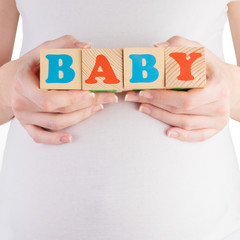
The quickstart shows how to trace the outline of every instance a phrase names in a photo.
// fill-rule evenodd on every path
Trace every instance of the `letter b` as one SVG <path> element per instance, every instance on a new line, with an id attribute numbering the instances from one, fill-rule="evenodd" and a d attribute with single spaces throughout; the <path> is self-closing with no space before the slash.
<path id="1" fill-rule="evenodd" d="M 159 76 L 159 72 L 158 71 L 154 66 L 156 63 L 156 57 L 150 54 L 132 54 L 128 57 L 132 59 L 132 77 L 130 80 L 131 83 L 149 83 L 153 82 L 157 80 Z M 147 75 L 147 77 L 143 77 L 143 71 L 146 71 Z M 144 66 L 143 63 L 143 58 L 146 62 L 146 64 Z"/>
<path id="2" fill-rule="evenodd" d="M 49 65 L 48 78 L 46 79 L 46 83 L 68 83 L 74 80 L 75 76 L 75 72 L 71 67 L 73 60 L 71 56 L 64 54 L 57 54 L 59 55 L 53 54 L 52 54 L 45 55 L 49 62 Z M 62 78 L 59 77 L 59 73 L 62 72 L 63 76 Z M 62 64 L 60 66 L 60 59 Z"/>

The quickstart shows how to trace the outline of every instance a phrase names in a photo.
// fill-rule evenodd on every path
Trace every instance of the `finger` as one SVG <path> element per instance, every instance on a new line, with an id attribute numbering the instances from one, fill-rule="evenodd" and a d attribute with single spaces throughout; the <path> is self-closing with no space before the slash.
<path id="1" fill-rule="evenodd" d="M 22 57 L 28 64 L 33 65 L 38 64 L 40 59 L 40 49 L 47 48 L 90 48 L 91 46 L 91 44 L 89 43 L 81 42 L 74 37 L 70 35 L 65 35 L 56 39 L 47 41 L 40 45 L 35 48 L 29 52 L 22 56 L 24 57 Z"/>
<path id="2" fill-rule="evenodd" d="M 222 101 L 216 101 L 208 104 L 202 105 L 191 110 L 187 110 L 169 105 L 164 104 L 160 103 L 157 104 L 157 107 L 165 110 L 172 113 L 177 114 L 199 115 L 206 116 L 213 116 L 213 117 L 217 116 L 228 115 L 230 110 L 229 108 L 229 104 L 227 104 L 225 100 L 220 100 Z M 142 102 L 145 103 L 147 102 Z"/>
<path id="3" fill-rule="evenodd" d="M 12 99 L 11 105 L 14 112 L 24 112 L 24 114 L 28 112 L 36 113 L 39 112 L 47 112 L 47 111 L 55 113 L 64 113 L 73 112 L 78 110 L 81 109 L 80 107 L 82 104 L 82 109 L 85 108 L 85 107 L 83 103 L 78 101 L 77 103 L 75 102 L 69 106 L 67 107 L 63 107 L 56 109 L 55 108 L 52 103 L 43 103 L 38 100 L 35 99 L 35 101 L 31 99 L 31 100 L 26 97 L 15 92 L 14 96 Z M 37 98 L 33 96 L 31 96 L 29 97 L 35 98 Z M 35 103 L 36 101 L 37 103 L 37 104 Z M 60 103 L 59 101 L 58 104 Z"/>
<path id="4" fill-rule="evenodd" d="M 165 42 L 159 43 L 155 43 L 154 46 L 157 47 L 169 46 L 170 47 L 185 47 L 183 46 L 190 47 L 199 47 L 203 46 L 199 43 L 195 41 L 188 39 L 185 38 L 180 36 L 174 36 L 170 38 Z"/>
<path id="5" fill-rule="evenodd" d="M 229 107 L 225 102 L 223 99 L 222 101 L 218 101 L 195 108 L 192 110 L 187 111 L 180 108 L 177 108 L 169 105 L 159 104 L 159 106 L 158 107 L 172 113 L 177 114 L 199 115 L 204 116 L 213 116 L 213 117 L 217 116 L 221 116 L 229 113 Z"/>
<path id="6" fill-rule="evenodd" d="M 47 129 L 55 131 L 58 131 L 74 125 L 88 118 L 94 114 L 95 113 L 103 109 L 103 105 L 93 105 L 93 106 L 70 113 L 61 114 L 57 113 L 27 113 L 29 112 L 24 113 L 24 119 L 20 118 L 21 122 L 27 125 L 34 125 Z"/>
<path id="7" fill-rule="evenodd" d="M 187 39 L 180 36 L 173 36 L 165 42 L 159 43 L 154 44 L 155 47 L 203 47 L 199 42 Z M 218 67 L 215 66 L 219 64 L 215 64 L 218 63 L 220 63 L 219 58 L 214 54 L 206 48 L 205 47 L 206 64 L 207 76 L 211 71 L 212 73 L 213 69 L 217 71 Z"/>
<path id="8" fill-rule="evenodd" d="M 65 113 L 69 113 L 81 109 L 91 107 L 89 106 L 99 105 L 111 103 L 118 103 L 118 98 L 116 94 L 107 92 L 99 93 L 89 92 L 93 97 L 86 101 L 77 101 L 72 104 L 69 104 L 65 106 L 57 108 L 58 109 L 52 109 L 51 113 L 52 112 Z M 66 101 L 65 102 L 66 104 Z M 50 109 L 51 111 L 51 108 Z"/>
<path id="9" fill-rule="evenodd" d="M 25 111 L 30 112 L 34 110 L 38 111 L 40 110 L 37 106 L 36 104 L 35 104 L 24 96 L 19 94 L 16 91 L 12 97 L 11 102 L 11 106 L 14 112 L 20 112 Z"/>
<path id="10" fill-rule="evenodd" d="M 66 132 L 50 132 L 45 130 L 40 127 L 32 125 L 23 125 L 26 130 L 28 133 L 36 143 L 40 143 L 47 144 L 57 145 L 65 143 L 69 143 L 72 142 L 72 135 Z"/>
<path id="11" fill-rule="evenodd" d="M 173 126 L 182 128 L 188 130 L 207 128 L 217 128 L 215 129 L 222 127 L 222 123 L 221 118 L 205 116 L 192 115 L 178 114 L 174 114 L 160 108 L 158 108 L 150 104 L 141 104 L 139 108 L 139 111 L 149 115 L 150 116 L 167 124 Z"/>
<path id="12" fill-rule="evenodd" d="M 206 140 L 218 133 L 218 130 L 216 129 L 203 129 L 191 130 L 187 130 L 179 128 L 173 127 L 174 128 L 169 128 L 166 133 L 169 137 L 175 138 L 182 141 L 195 142 L 201 142 Z"/>
<path id="13" fill-rule="evenodd" d="M 52 94 L 51 92 L 48 92 L 44 95 L 39 95 L 39 99 L 33 98 L 36 99 L 36 104 L 45 112 L 51 112 L 68 113 L 79 110 L 80 109 L 87 108 L 93 105 L 112 103 L 116 103 L 119 101 L 118 100 L 117 96 L 113 93 L 96 93 L 90 92 L 84 93 L 83 91 L 71 90 L 72 91 L 59 92 L 61 91 L 56 91 Z"/>
<path id="14" fill-rule="evenodd" d="M 113 93 L 96 93 L 94 96 L 94 93 L 89 93 L 93 100 L 86 101 L 86 97 L 85 96 L 81 98 L 77 96 L 74 102 L 74 98 L 73 96 L 73 100 L 69 99 L 69 95 L 67 100 L 63 99 L 57 98 L 53 96 L 53 102 L 49 102 L 46 100 L 42 100 L 46 102 L 45 103 L 40 100 L 36 100 L 37 104 L 34 103 L 34 101 L 31 101 L 25 97 L 15 93 L 15 99 L 17 94 L 18 95 L 16 100 L 14 99 L 12 103 L 12 107 L 16 113 L 16 111 L 33 112 L 40 112 L 63 113 L 69 113 L 95 105 L 111 103 L 117 103 L 118 101 L 118 97 Z M 69 103 L 72 102 L 72 104 Z"/>
<path id="15" fill-rule="evenodd" d="M 61 112 L 65 113 L 74 111 L 91 106 L 93 104 L 117 103 L 118 101 L 117 95 L 115 93 L 109 92 L 94 93 L 89 91 L 79 90 L 63 90 L 59 91 L 55 90 L 51 90 L 39 89 L 39 81 L 37 76 L 31 72 L 23 71 L 19 75 L 20 79 L 24 78 L 24 84 L 20 83 L 21 85 L 16 90 L 22 94 L 28 99 L 38 106 L 43 112 Z"/>
<path id="16" fill-rule="evenodd" d="M 145 90 L 138 92 L 132 91 L 128 92 L 125 98 L 126 101 L 130 101 L 146 103 L 150 103 L 155 106 L 159 106 L 159 107 L 163 104 L 168 105 L 188 111 L 203 105 L 207 104 L 212 103 L 225 98 L 229 96 L 229 92 L 228 88 L 224 88 L 217 85 L 214 89 L 214 83 L 209 82 L 207 87 L 202 89 L 191 89 L 187 91 L 180 91 L 163 89 L 149 90 Z"/>
<path id="17" fill-rule="evenodd" d="M 39 80 L 37 76 L 31 72 L 30 72 L 24 70 L 18 74 L 20 79 L 24 79 L 24 84 L 21 80 L 17 87 L 15 87 L 16 92 L 22 95 L 37 106 L 36 110 L 40 109 L 43 112 L 50 112 L 69 105 L 79 104 L 79 107 L 85 108 L 93 102 L 94 94 L 88 91 L 76 90 L 61 90 L 61 91 L 41 89 L 39 87 Z"/>

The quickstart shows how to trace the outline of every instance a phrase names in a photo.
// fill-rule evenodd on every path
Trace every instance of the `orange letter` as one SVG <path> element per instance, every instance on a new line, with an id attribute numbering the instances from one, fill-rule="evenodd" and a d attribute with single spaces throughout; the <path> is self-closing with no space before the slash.
<path id="1" fill-rule="evenodd" d="M 96 62 L 94 67 L 92 71 L 90 76 L 85 82 L 89 84 L 93 84 L 97 83 L 96 77 L 105 77 L 105 79 L 103 81 L 104 83 L 109 84 L 116 84 L 120 82 L 120 80 L 118 80 L 109 62 L 105 56 L 101 54 L 96 57 Z M 102 69 L 102 71 L 100 73 L 98 70 L 100 66 Z"/>
<path id="2" fill-rule="evenodd" d="M 185 81 L 189 81 L 194 80 L 194 76 L 192 76 L 191 71 L 191 67 L 194 61 L 203 55 L 200 53 L 191 53 L 189 54 L 190 58 L 188 61 L 186 58 L 186 53 L 178 52 L 174 52 L 169 54 L 170 58 L 171 57 L 179 64 L 180 68 L 180 75 L 176 78 L 179 80 Z"/>

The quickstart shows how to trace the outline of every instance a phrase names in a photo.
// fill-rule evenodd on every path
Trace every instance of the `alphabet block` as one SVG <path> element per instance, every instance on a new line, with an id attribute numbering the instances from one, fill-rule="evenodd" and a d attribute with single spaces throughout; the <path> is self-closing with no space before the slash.
<path id="1" fill-rule="evenodd" d="M 164 48 L 124 48 L 124 90 L 132 90 L 161 88 L 165 88 L 164 79 Z"/>
<path id="2" fill-rule="evenodd" d="M 123 89 L 123 56 L 122 49 L 82 49 L 82 82 L 83 90 L 106 91 L 121 92 Z"/>
<path id="3" fill-rule="evenodd" d="M 40 49 L 40 88 L 43 89 L 81 89 L 81 49 Z"/>
<path id="4" fill-rule="evenodd" d="M 166 79 L 165 77 L 166 83 L 166 88 L 170 89 L 173 88 L 200 88 L 206 86 L 206 75 L 205 52 L 205 47 L 166 47 L 165 50 L 165 59 Z"/>

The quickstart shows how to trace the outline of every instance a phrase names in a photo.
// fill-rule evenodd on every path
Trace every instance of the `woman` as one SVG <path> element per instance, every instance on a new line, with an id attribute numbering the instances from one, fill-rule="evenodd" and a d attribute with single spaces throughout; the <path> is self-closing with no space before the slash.
<path id="1" fill-rule="evenodd" d="M 240 3 L 223 0 L 170 0 L 166 1 L 156 0 L 147 1 L 123 0 L 82 0 L 54 1 L 40 0 L 1 0 L 0 22 L 1 44 L 0 94 L 1 124 L 12 119 L 8 137 L 1 176 L 0 219 L 0 240 L 75 240 L 79 239 L 84 240 L 134 240 L 201 240 L 240 239 L 240 176 L 228 126 L 229 116 L 240 121 L 239 93 L 240 89 L 240 67 L 224 63 L 222 51 L 222 33 L 228 11 L 237 57 L 240 62 Z M 69 91 L 48 91 L 39 89 L 39 48 L 89 48 L 91 41 L 95 48 L 147 47 L 184 46 L 205 46 L 207 50 L 207 88 L 182 92 L 167 90 L 146 90 L 139 93 L 131 91 L 127 94 L 101 93 L 90 94 L 86 91 L 75 90 Z M 23 44 L 20 59 L 10 62 L 19 12 L 23 20 Z M 183 37 L 171 37 L 176 34 Z"/>

